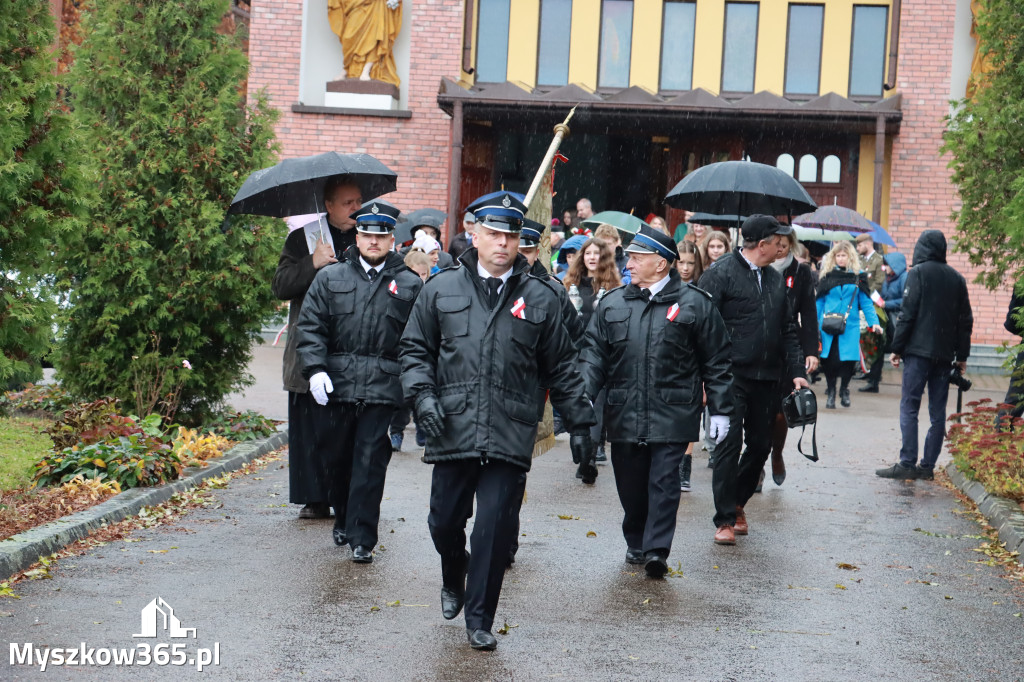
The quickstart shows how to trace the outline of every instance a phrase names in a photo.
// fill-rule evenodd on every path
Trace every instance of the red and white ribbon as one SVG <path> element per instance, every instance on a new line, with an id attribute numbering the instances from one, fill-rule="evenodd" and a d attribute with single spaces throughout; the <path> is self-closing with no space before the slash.
<path id="1" fill-rule="evenodd" d="M 511 309 L 511 312 L 513 316 L 519 319 L 525 320 L 525 302 L 523 297 L 520 297 L 514 304 Z"/>
<path id="2" fill-rule="evenodd" d="M 393 279 L 389 284 L 388 288 L 389 292 L 393 295 L 397 295 L 398 291 L 397 285 L 395 281 Z"/>
<path id="3" fill-rule="evenodd" d="M 679 307 L 678 303 L 674 303 L 667 311 L 666 319 L 670 321 L 674 321 L 679 311 Z"/>

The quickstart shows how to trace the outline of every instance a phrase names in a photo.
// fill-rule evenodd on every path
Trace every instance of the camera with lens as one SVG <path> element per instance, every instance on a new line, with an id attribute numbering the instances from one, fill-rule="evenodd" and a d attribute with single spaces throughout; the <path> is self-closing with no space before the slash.
<path id="1" fill-rule="evenodd" d="M 963 374 L 955 364 L 950 370 L 948 378 L 949 384 L 957 387 L 960 391 L 965 392 L 969 391 L 973 385 L 971 380 L 963 375 Z"/>

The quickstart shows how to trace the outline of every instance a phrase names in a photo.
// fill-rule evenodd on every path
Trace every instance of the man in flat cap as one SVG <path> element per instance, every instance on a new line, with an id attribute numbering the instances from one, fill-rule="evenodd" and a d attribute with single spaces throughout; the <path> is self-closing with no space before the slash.
<path id="1" fill-rule="evenodd" d="M 612 290 L 602 300 L 589 327 L 583 355 L 588 396 L 606 388 L 605 420 L 617 490 L 624 512 L 622 527 L 627 546 L 626 562 L 645 565 L 647 575 L 658 579 L 666 574 L 680 496 L 679 466 L 688 443 L 698 440 L 702 403 L 702 385 L 706 392 L 712 433 L 719 443 L 727 436 L 732 408 L 729 334 L 710 296 L 694 286 L 682 282 L 673 263 L 678 256 L 673 238 L 644 224 L 625 250 L 632 283 Z"/>
<path id="2" fill-rule="evenodd" d="M 398 346 L 414 301 L 423 284 L 419 276 L 405 266 L 403 259 L 391 250 L 398 209 L 377 198 L 365 204 L 351 216 L 356 221 L 355 245 L 346 251 L 339 262 L 321 269 L 307 293 L 297 325 L 298 342 L 297 351 L 312 395 L 332 433 L 319 439 L 320 455 L 327 467 L 329 504 L 346 512 L 337 514 L 332 536 L 336 544 L 352 546 L 352 560 L 358 563 L 372 563 L 387 468 L 392 452 L 387 430 L 393 413 L 402 402 Z"/>
<path id="3" fill-rule="evenodd" d="M 491 631 L 518 519 L 523 488 L 535 445 L 541 386 L 550 387 L 551 397 L 571 431 L 571 450 L 581 453 L 590 449 L 589 426 L 596 421 L 573 356 L 572 342 L 561 321 L 563 310 L 560 300 L 546 281 L 530 274 L 528 261 L 517 252 L 525 208 L 520 195 L 502 191 L 483 196 L 471 205 L 476 219 L 472 247 L 462 254 L 457 266 L 437 273 L 427 281 L 414 307 L 401 343 L 402 381 L 406 397 L 413 401 L 418 422 L 428 436 L 424 460 L 434 465 L 428 522 L 433 542 L 441 558 L 443 617 L 453 620 L 464 607 L 468 641 L 474 649 L 493 650 L 497 643 Z M 470 553 L 466 553 L 466 522 L 473 513 L 474 496 L 477 506 Z"/>
<path id="4" fill-rule="evenodd" d="M 733 409 L 726 439 L 716 448 L 712 484 L 716 510 L 714 521 L 716 527 L 715 544 L 735 545 L 735 535 L 746 535 L 749 531 L 744 507 L 753 494 L 771 450 L 773 422 L 780 409 L 781 399 L 778 387 L 783 377 L 792 381 L 794 388 L 807 387 L 803 355 L 781 274 L 769 266 L 777 257 L 779 236 L 791 233 L 792 227 L 780 225 L 773 216 L 751 215 L 741 226 L 741 247 L 719 258 L 701 278 L 697 285 L 710 294 L 730 333 L 733 382 Z M 746 446 L 741 459 L 740 451 L 744 441 Z"/>

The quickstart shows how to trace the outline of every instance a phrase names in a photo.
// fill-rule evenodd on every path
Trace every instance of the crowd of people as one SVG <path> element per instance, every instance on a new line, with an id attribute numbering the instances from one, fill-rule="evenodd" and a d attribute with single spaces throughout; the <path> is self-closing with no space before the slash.
<path id="1" fill-rule="evenodd" d="M 945 263 L 945 238 L 936 230 L 921 234 L 909 275 L 902 255 L 875 253 L 870 237 L 834 243 L 818 264 L 788 226 L 769 215 L 751 215 L 730 232 L 691 222 L 673 231 L 656 215 L 635 230 L 583 223 L 595 215 L 587 198 L 563 214 L 551 239 L 553 273 L 540 260 L 540 241 L 550 226 L 528 220 L 521 195 L 501 190 L 472 202 L 447 252 L 442 251 L 440 221 L 422 220 L 399 245 L 394 238 L 401 211 L 381 198 L 362 203 L 359 184 L 341 176 L 328 183 L 323 200 L 328 215 L 288 236 L 272 286 L 276 296 L 291 303 L 283 376 L 289 396 L 290 496 L 304 518 L 327 518 L 334 509 L 333 540 L 352 549 L 352 561 L 372 564 L 387 467 L 412 417 L 425 462 L 433 465 L 428 528 L 441 561 L 441 615 L 451 620 L 464 610 L 468 642 L 476 650 L 496 648 L 491 631 L 505 571 L 516 559 L 519 515 L 539 422 L 549 398 L 583 484 L 595 483 L 599 462 L 610 460 L 623 515 L 624 558 L 654 579 L 666 575 L 681 493 L 690 490 L 694 443 L 701 441 L 701 418 L 712 476 L 714 544 L 733 545 L 751 530 L 747 505 L 762 485 L 769 458 L 776 485 L 785 481 L 783 399 L 821 369 L 826 381 L 826 409 L 851 406 L 850 388 L 863 330 L 889 341 L 894 365 L 905 362 L 900 421 L 903 439 L 899 463 L 875 473 L 886 478 L 930 478 L 942 439 L 950 366 L 962 371 L 969 353 L 972 318 L 964 279 Z M 931 428 L 918 461 L 917 414 L 925 387 L 929 392 Z M 877 391 L 882 356 L 879 352 L 864 389 Z M 476 519 L 468 548 L 465 526 L 475 509 Z"/>

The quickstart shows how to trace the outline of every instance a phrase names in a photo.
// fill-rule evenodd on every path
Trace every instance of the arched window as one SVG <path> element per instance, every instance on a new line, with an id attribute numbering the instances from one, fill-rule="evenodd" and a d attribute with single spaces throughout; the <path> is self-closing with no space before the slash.
<path id="1" fill-rule="evenodd" d="M 776 167 L 785 172 L 790 176 L 794 176 L 795 164 L 794 157 L 788 153 L 784 153 L 777 158 Z"/>
<path id="2" fill-rule="evenodd" d="M 829 155 L 822 161 L 822 173 L 821 182 L 826 183 L 841 183 L 841 161 L 836 155 Z"/>
<path id="3" fill-rule="evenodd" d="M 808 154 L 800 157 L 798 179 L 801 182 L 807 182 L 812 183 L 817 181 L 817 160 L 814 155 Z"/>

